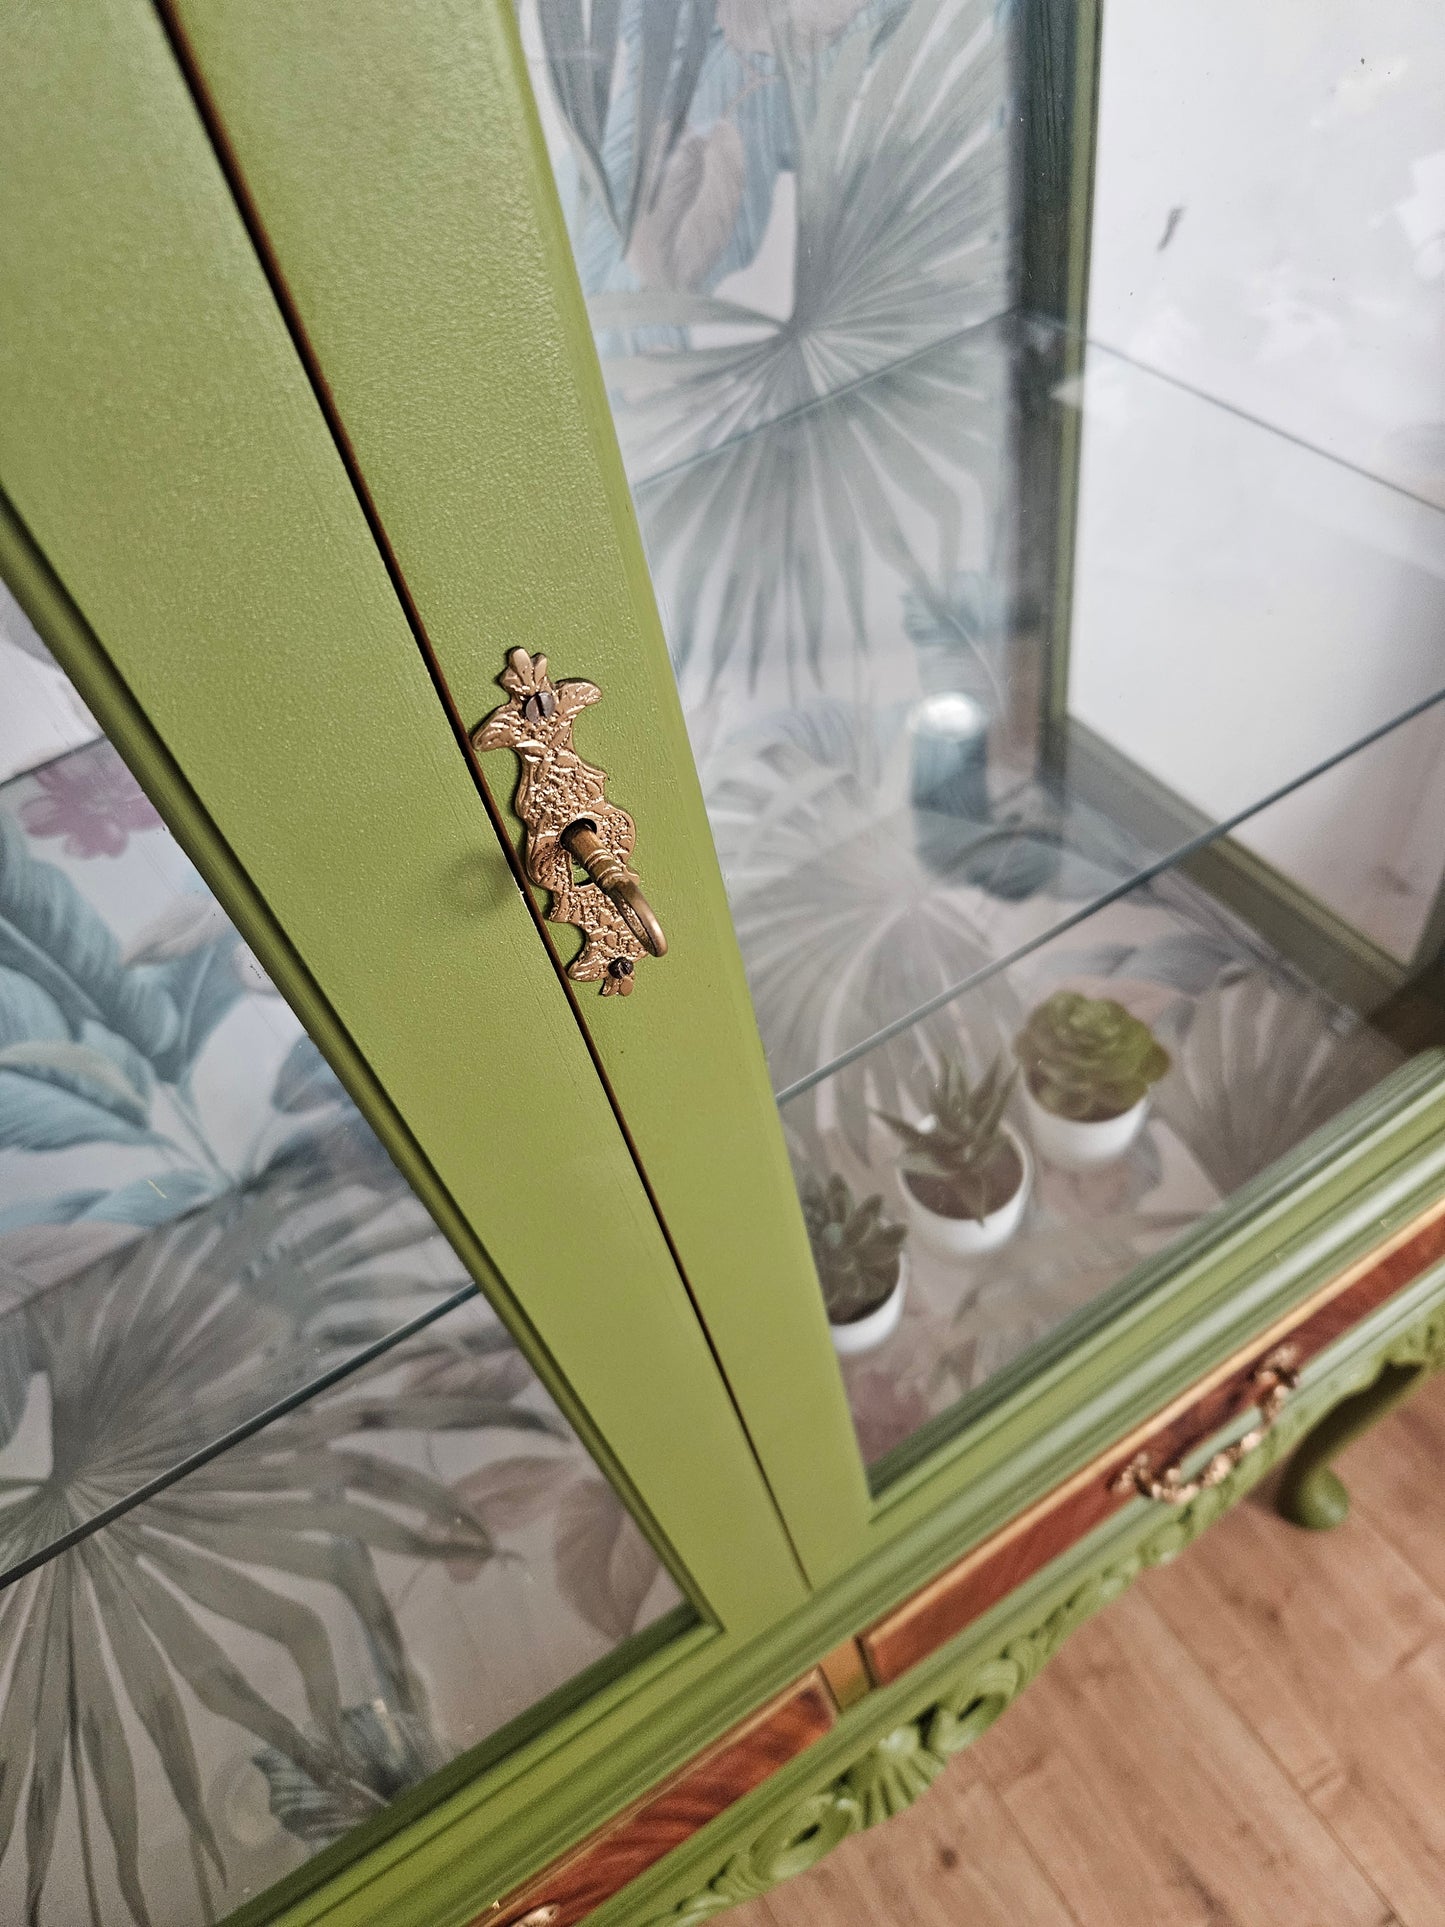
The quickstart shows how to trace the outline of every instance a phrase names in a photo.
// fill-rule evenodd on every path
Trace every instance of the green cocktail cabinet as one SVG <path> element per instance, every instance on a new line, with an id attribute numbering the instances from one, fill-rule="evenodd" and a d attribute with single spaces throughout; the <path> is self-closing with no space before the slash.
<path id="1" fill-rule="evenodd" d="M 1245 458 L 1301 462 L 1300 437 L 1251 419 L 1216 368 L 1219 399 L 1092 340 L 1091 254 L 1109 266 L 1128 66 L 1093 7 L 644 5 L 106 0 L 78 20 L 32 9 L 4 29 L 9 112 L 0 143 L 0 631 L 15 739 L 0 730 L 0 1258 L 7 1268 L 0 1474 L 0 1893 L 39 1921 L 694 1923 L 763 1890 L 918 1797 L 1084 1619 L 1288 1456 L 1280 1506 L 1304 1526 L 1342 1516 L 1330 1455 L 1445 1357 L 1445 1098 L 1437 859 L 1381 907 L 1354 878 L 1321 882 L 1311 851 L 1355 793 L 1434 781 L 1441 675 L 1420 646 L 1445 510 L 1327 451 L 1273 496 L 1277 648 L 1318 616 L 1300 584 L 1344 528 L 1370 552 L 1359 600 L 1373 622 L 1391 561 L 1401 656 L 1339 713 L 1222 716 L 1209 786 L 1163 738 L 1154 696 L 1214 730 L 1209 666 L 1107 655 L 1164 581 L 1179 623 L 1233 619 L 1229 567 L 1140 569 L 1111 542 L 1141 450 L 1183 447 L 1180 478 L 1224 517 Z M 976 1085 L 1058 988 L 1129 1011 L 1157 1040 L 1131 1139 L 1099 1152 L 1124 1103 L 1047 1115 L 1028 1073 L 1015 1079 L 1001 1156 L 1023 1209 L 995 1247 L 961 1252 L 911 1188 L 880 1112 L 927 1120 L 941 1062 Z M 668 935 L 665 957 L 611 923 L 625 969 L 584 982 L 512 806 L 517 750 L 552 803 L 631 862 Z M 829 1329 L 797 1185 L 838 1175 L 908 1229 L 897 1326 L 866 1352 Z M 1365 821 L 1360 877 L 1394 847 Z"/>

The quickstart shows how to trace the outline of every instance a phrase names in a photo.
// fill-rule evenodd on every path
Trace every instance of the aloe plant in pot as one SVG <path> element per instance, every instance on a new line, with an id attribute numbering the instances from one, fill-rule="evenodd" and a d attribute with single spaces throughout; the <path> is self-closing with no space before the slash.
<path id="1" fill-rule="evenodd" d="M 1066 1169 L 1082 1170 L 1109 1162 L 1123 1155 L 1139 1134 L 1147 1113 L 1150 1089 L 1169 1070 L 1171 1059 L 1147 1025 L 1117 1002 L 1063 989 L 1035 1008 L 1014 1044 L 1023 1073 L 1024 1100 L 1034 1141 L 1045 1159 Z"/>
<path id="2" fill-rule="evenodd" d="M 885 1219 L 881 1196 L 873 1195 L 856 1204 L 846 1180 L 834 1173 L 825 1183 L 810 1175 L 800 1188 L 804 1217 L 835 1346 L 841 1355 L 870 1350 L 891 1335 L 901 1316 L 906 1284 L 905 1227 Z"/>
<path id="3" fill-rule="evenodd" d="M 916 1124 L 885 1113 L 878 1114 L 904 1147 L 898 1170 L 903 1194 L 920 1235 L 940 1251 L 953 1257 L 980 1255 L 1007 1242 L 1020 1224 L 1032 1181 L 1032 1162 L 1026 1145 L 1004 1116 L 1016 1079 L 997 1058 L 978 1082 L 972 1085 L 961 1063 L 945 1058 L 931 1092 L 928 1113 Z"/>

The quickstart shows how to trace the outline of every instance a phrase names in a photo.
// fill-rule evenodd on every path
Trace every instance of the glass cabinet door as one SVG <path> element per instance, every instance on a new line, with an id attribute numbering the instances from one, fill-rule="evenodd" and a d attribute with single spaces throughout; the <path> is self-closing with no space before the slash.
<path id="1" fill-rule="evenodd" d="M 1241 8 L 947 4 L 658 10 L 584 11 L 529 0 L 522 38 L 668 640 L 790 1153 L 811 1223 L 860 1447 L 881 1487 L 1015 1362 L 1445 1034 L 1436 988 L 1445 886 L 1439 812 L 1445 779 L 1445 490 L 1438 134 L 1445 67 L 1428 7 L 1391 8 L 1391 58 L 1360 60 L 1351 10 L 1329 23 Z M 875 1340 L 868 1310 L 904 1270 L 900 1318 Z"/>
<path id="2" fill-rule="evenodd" d="M 0 139 L 0 1368 L 0 1914 L 49 1926 L 217 1921 L 289 1875 L 294 1893 L 394 1818 L 446 1793 L 452 1833 L 437 1891 L 478 1912 L 540 1856 L 527 1773 L 646 1745 L 656 1771 L 659 1712 L 698 1672 L 802 1598 L 796 1561 L 503 847 L 487 817 L 156 16 L 121 3 L 77 21 L 31 15 L 5 29 L 8 115 Z M 465 1820 L 505 1755 L 512 1825 L 496 1836 Z"/>
<path id="3" fill-rule="evenodd" d="M 1340 1118 L 1388 1117 L 1406 1058 L 1443 1040 L 1438 989 L 1445 861 L 1430 827 L 1445 777 L 1438 178 L 1433 142 L 1445 84 L 1426 8 L 1399 0 L 1388 59 L 1361 64 L 1348 14 L 1328 30 L 1244 8 L 897 0 L 882 4 L 520 6 L 517 22 L 438 7 L 349 9 L 359 55 L 277 5 L 176 0 L 182 35 L 467 723 L 490 709 L 503 652 L 517 641 L 603 689 L 589 738 L 639 827 L 635 861 L 681 936 L 623 999 L 579 1001 L 751 1431 L 814 1578 L 858 1553 L 927 1453 L 1084 1338 L 1189 1235 L 1288 1187 Z M 732 950 L 708 891 L 715 847 L 779 1126 L 764 1121 Z M 805 1222 L 833 1305 L 833 1345 L 800 1233 Z M 599 363 L 577 350 L 581 286 Z M 476 608 L 512 616 L 479 641 Z"/>

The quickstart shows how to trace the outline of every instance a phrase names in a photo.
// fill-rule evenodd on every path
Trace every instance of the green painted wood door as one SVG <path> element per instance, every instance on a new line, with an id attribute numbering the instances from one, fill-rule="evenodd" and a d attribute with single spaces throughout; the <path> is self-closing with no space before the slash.
<path id="1" fill-rule="evenodd" d="M 69 717 L 62 749 L 21 760 L 0 796 L 0 1087 L 6 1360 L 1 1647 L 20 1652 L 3 1691 L 0 1885 L 7 1913 L 112 1921 L 214 1918 L 290 1868 L 291 1920 L 459 1923 L 722 1726 L 734 1712 L 705 1682 L 805 1597 L 799 1566 L 578 1022 L 437 691 L 407 608 L 259 260 L 160 18 L 144 0 L 106 0 L 81 16 L 22 9 L 2 30 L 7 109 L 0 139 L 0 625 L 10 727 L 42 684 Z M 346 1871 L 355 1821 L 390 1837 L 358 1881 Z M 50 1467 L 19 1461 L 53 1413 Z M 574 1631 L 549 1651 L 545 1631 L 569 1599 Z M 209 1122 L 255 1083 L 254 1115 Z"/>
<path id="2" fill-rule="evenodd" d="M 609 792 L 638 823 L 637 864 L 670 936 L 666 963 L 639 969 L 637 993 L 625 1000 L 581 992 L 578 1011 L 619 1104 L 704 1320 L 812 1579 L 828 1579 L 852 1562 L 868 1525 L 869 1496 L 829 1338 L 691 752 L 510 10 L 501 4 L 329 5 L 307 8 L 186 0 L 172 14 L 277 276 L 328 394 L 456 713 L 470 727 L 495 705 L 506 651 L 520 644 L 547 654 L 553 675 L 589 677 L 604 698 L 585 718 L 585 753 L 609 772 Z M 504 766 L 480 772 L 505 813 L 514 777 Z"/>
<path id="3" fill-rule="evenodd" d="M 1023 70 L 1057 165 L 1050 242 L 1075 307 L 1082 297 L 1096 8 L 1077 14 L 1080 50 L 1056 64 L 1009 43 L 1008 16 L 970 0 L 794 21 L 787 9 L 603 8 L 477 0 L 325 0 L 301 12 L 279 0 L 165 0 L 179 45 L 463 727 L 490 710 L 505 653 L 520 644 L 602 688 L 584 743 L 639 826 L 635 861 L 672 942 L 626 1000 L 573 993 L 708 1332 L 809 1575 L 858 1617 L 919 1579 L 1167 1398 L 1417 1195 L 1440 1132 L 1439 1068 L 1402 1055 L 1260 952 L 1259 940 L 1122 821 L 1122 794 L 1063 794 L 1035 713 L 1052 671 L 1026 621 L 1002 656 L 999 573 L 1015 541 L 1026 550 L 1016 581 L 1046 601 L 1065 552 L 1041 494 L 1013 513 L 1009 411 L 1025 406 L 1050 464 L 1080 443 L 1066 320 L 1019 313 L 1009 245 L 1009 134 Z M 1195 1050 L 1267 1125 L 1244 1154 L 1182 1076 L 1155 1107 L 1169 1159 L 1087 1185 L 1042 1156 L 1019 1274 L 938 1257 L 912 1236 L 911 1322 L 882 1364 L 834 1358 L 792 1175 L 840 1165 L 908 1211 L 882 1110 L 926 1111 L 927 1073 L 943 1055 L 1008 1057 L 1030 1006 L 1052 986 L 1138 967 L 1151 1014 L 1183 996 Z M 1295 1038 L 1298 1103 L 1279 1102 L 1268 1051 L 1220 1046 L 1240 983 L 1266 1031 Z M 1022 765 L 983 798 L 962 750 L 987 696 L 992 734 Z M 772 1060 L 765 1063 L 713 837 L 722 852 Z M 641 510 L 668 610 L 670 660 L 637 521 Z M 510 771 L 482 771 L 505 818 Z"/>

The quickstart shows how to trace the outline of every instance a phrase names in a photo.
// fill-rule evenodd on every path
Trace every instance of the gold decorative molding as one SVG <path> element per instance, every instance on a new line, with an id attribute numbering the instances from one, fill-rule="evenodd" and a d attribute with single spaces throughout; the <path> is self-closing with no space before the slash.
<path id="1" fill-rule="evenodd" d="M 1291 1308 L 1257 1336 L 1075 1472 L 861 1633 L 859 1637 L 874 1682 L 886 1685 L 953 1638 L 1041 1568 L 1137 1496 L 1137 1485 L 1121 1481 L 1142 1453 L 1165 1465 L 1189 1454 L 1255 1403 L 1257 1370 L 1287 1344 L 1296 1355 L 1292 1369 L 1301 1370 L 1376 1307 L 1445 1258 L 1445 1199 L 1441 1197 Z"/>
<path id="2" fill-rule="evenodd" d="M 1020 1613 L 1013 1624 L 929 1678 L 910 1709 L 848 1759 L 831 1762 L 821 1786 L 794 1792 L 786 1809 L 758 1815 L 757 1830 L 679 1902 L 642 1916 L 643 1927 L 696 1927 L 814 1866 L 845 1837 L 901 1813 L 930 1788 L 953 1756 L 967 1748 L 994 1724 L 1074 1631 L 1128 1588 L 1141 1574 L 1178 1556 L 1291 1450 L 1308 1450 L 1309 1439 L 1343 1400 L 1364 1398 L 1385 1372 L 1411 1372 L 1414 1383 L 1445 1364 L 1445 1307 L 1436 1301 L 1411 1328 L 1349 1362 L 1332 1385 L 1332 1399 L 1322 1414 L 1313 1398 L 1290 1403 L 1254 1450 L 1211 1485 L 1166 1514 L 1144 1511 L 1127 1543 L 1111 1542 L 1054 1603 Z"/>
<path id="3" fill-rule="evenodd" d="M 1188 1503 L 1204 1491 L 1222 1483 L 1265 1440 L 1299 1381 L 1297 1348 L 1287 1344 L 1276 1349 L 1256 1369 L 1250 1381 L 1260 1420 L 1230 1445 L 1214 1452 L 1194 1478 L 1186 1478 L 1179 1460 L 1157 1471 L 1152 1454 L 1146 1449 L 1136 1454 L 1113 1481 L 1113 1491 L 1125 1496 L 1139 1496 L 1176 1506 Z"/>

